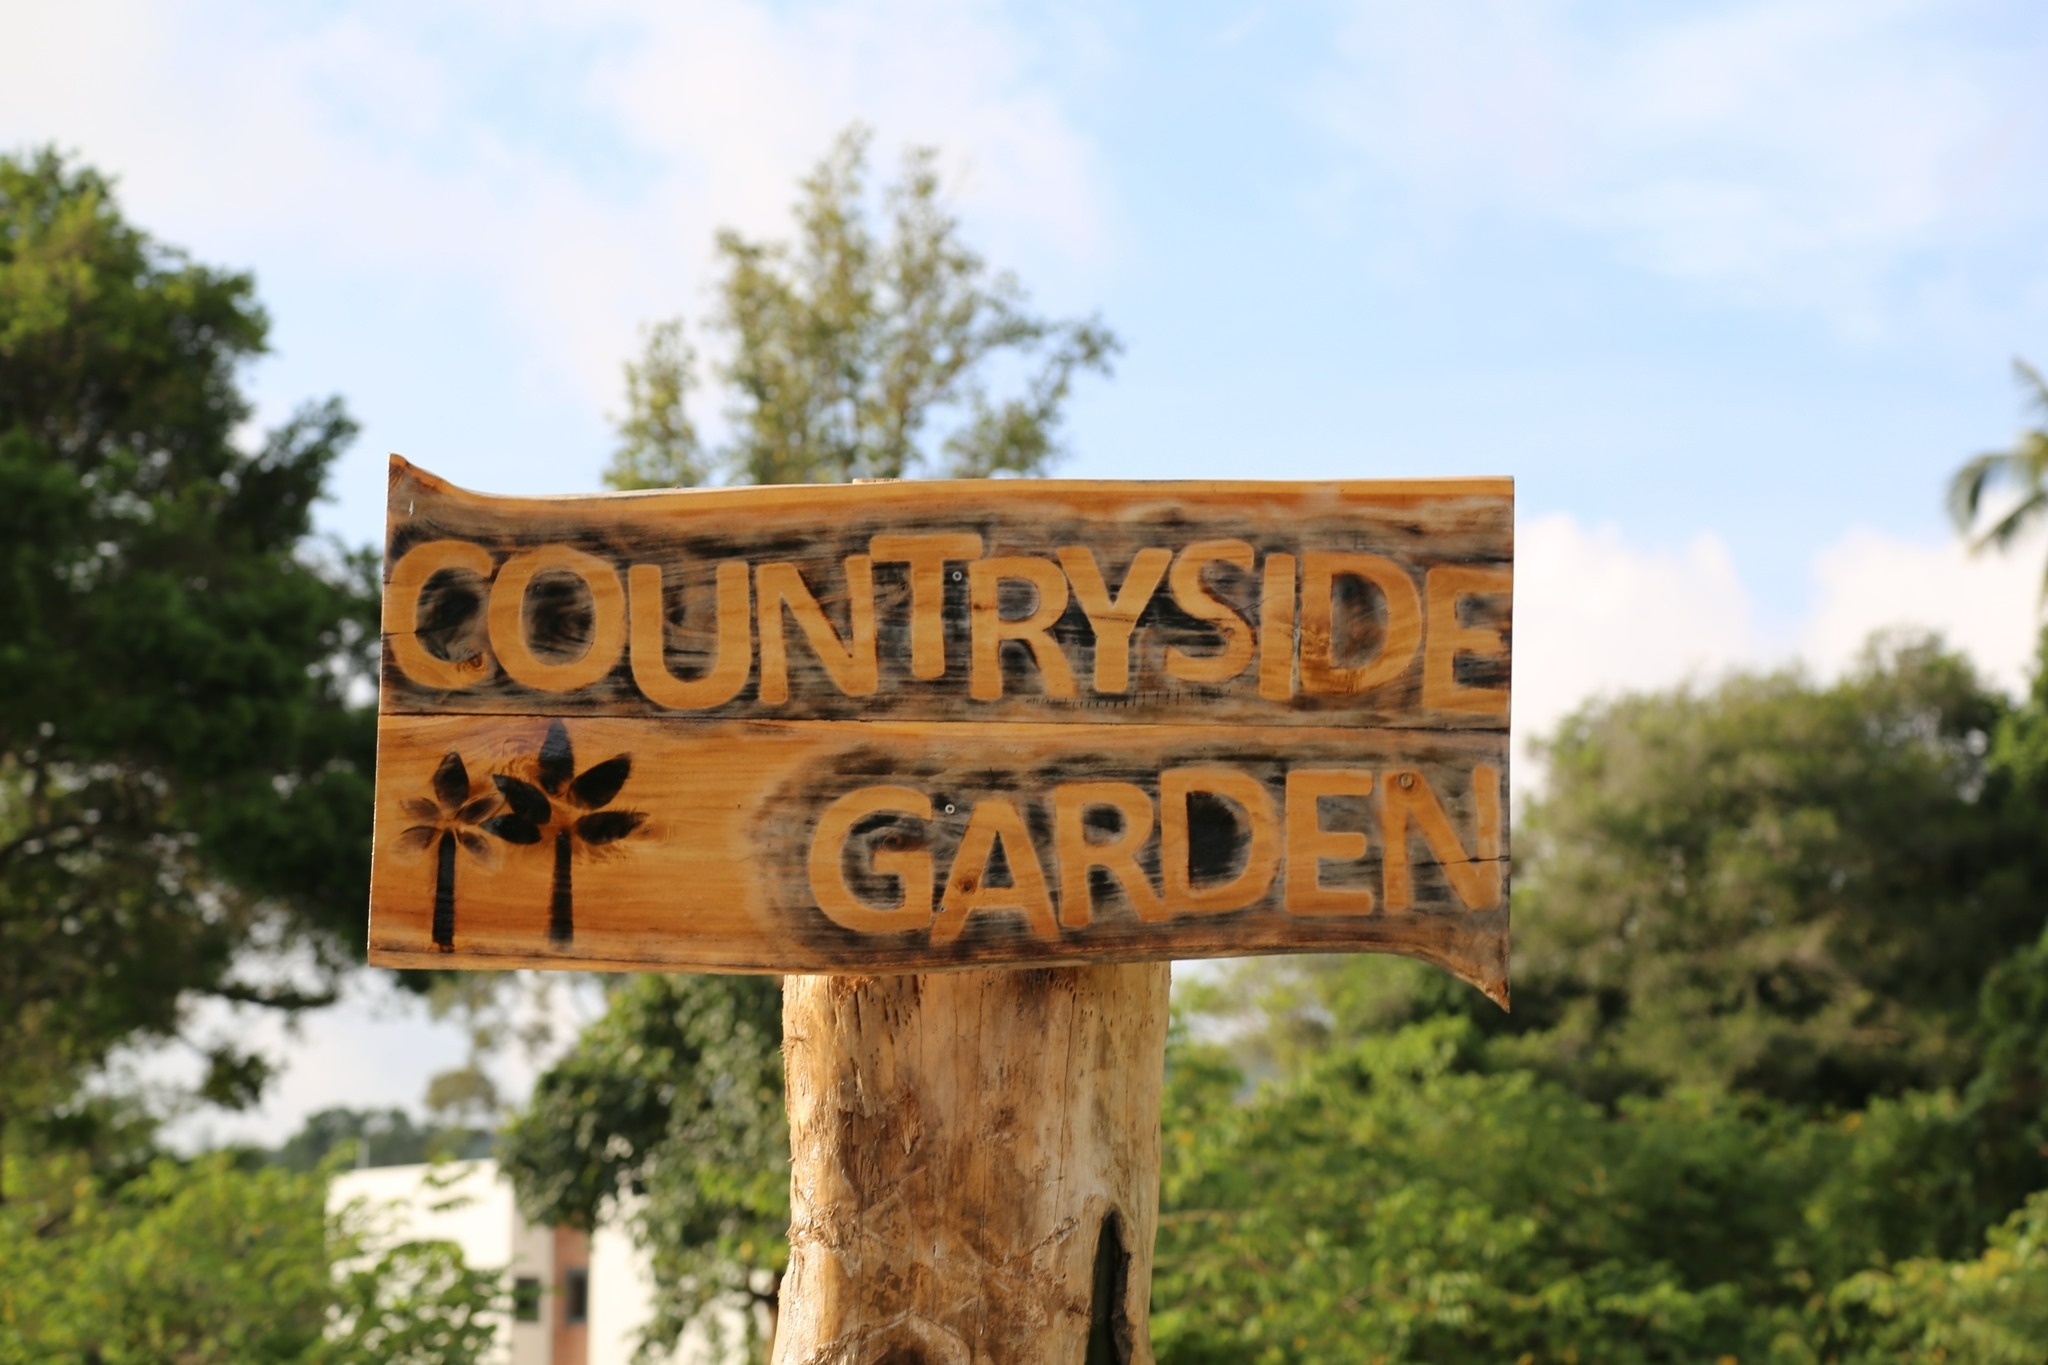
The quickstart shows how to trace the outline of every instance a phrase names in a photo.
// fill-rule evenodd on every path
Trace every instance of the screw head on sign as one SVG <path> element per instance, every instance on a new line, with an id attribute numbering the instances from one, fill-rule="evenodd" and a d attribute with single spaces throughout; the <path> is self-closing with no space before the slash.
<path id="1" fill-rule="evenodd" d="M 1404 789 L 1412 789 L 1415 780 L 1413 773 L 1405 771 L 1399 774 L 1398 781 L 1400 786 Z"/>

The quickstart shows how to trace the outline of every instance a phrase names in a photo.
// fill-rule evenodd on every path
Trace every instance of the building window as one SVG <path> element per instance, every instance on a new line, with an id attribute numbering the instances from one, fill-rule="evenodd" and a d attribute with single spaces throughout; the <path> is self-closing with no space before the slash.
<path id="1" fill-rule="evenodd" d="M 516 1279 L 513 1289 L 513 1316 L 515 1321 L 526 1323 L 539 1323 L 541 1310 L 541 1285 L 538 1278 L 521 1276 Z"/>
<path id="2" fill-rule="evenodd" d="M 588 1273 L 587 1267 L 572 1267 L 565 1270 L 563 1300 L 563 1320 L 565 1325 L 574 1326 L 586 1323 L 588 1316 L 589 1296 Z"/>

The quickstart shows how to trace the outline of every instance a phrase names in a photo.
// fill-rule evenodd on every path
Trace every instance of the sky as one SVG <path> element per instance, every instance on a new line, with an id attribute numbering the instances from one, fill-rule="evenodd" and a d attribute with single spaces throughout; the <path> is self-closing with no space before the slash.
<path id="1" fill-rule="evenodd" d="M 322 529 L 354 544 L 378 540 L 388 452 L 483 492 L 595 490 L 643 326 L 709 310 L 714 230 L 782 236 L 795 183 L 850 121 L 870 124 L 883 176 L 906 145 L 933 145 L 970 244 L 1019 277 L 1048 316 L 1102 316 L 1125 343 L 1114 378 L 1082 382 L 1056 473 L 1079 478 L 1351 478 L 1507 473 L 1518 481 L 1516 735 L 1523 745 L 1588 697 L 1797 663 L 1829 677 L 1880 627 L 1938 628 L 2005 687 L 2024 685 L 2045 543 L 2000 560 L 1965 556 L 1942 510 L 1946 477 L 2029 422 L 2011 365 L 2048 358 L 2048 14 L 2034 0 L 1495 0 L 1304 0 L 1291 4 L 1102 0 L 623 0 L 301 4 L 0 1 L 0 152 L 53 143 L 113 176 L 132 218 L 207 263 L 251 271 L 273 320 L 272 351 L 247 376 L 264 425 L 338 392 L 364 429 L 337 469 Z M 270 1106 L 207 1132 L 275 1138 L 320 1103 L 411 1103 L 461 1042 L 373 981 L 292 1041 L 267 1033 L 290 1066 Z"/>

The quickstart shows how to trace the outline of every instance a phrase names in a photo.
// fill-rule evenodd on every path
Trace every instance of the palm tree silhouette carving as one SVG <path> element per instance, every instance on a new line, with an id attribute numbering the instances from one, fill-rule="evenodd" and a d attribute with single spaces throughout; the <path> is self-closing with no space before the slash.
<path id="1" fill-rule="evenodd" d="M 512 774 L 497 774 L 492 778 L 510 810 L 484 823 L 491 833 L 512 844 L 539 844 L 545 829 L 554 831 L 554 865 L 548 934 L 551 941 L 564 946 L 573 940 L 572 851 L 577 844 L 592 848 L 613 844 L 633 833 L 648 817 L 639 810 L 604 810 L 625 784 L 631 769 L 630 755 L 619 754 L 577 774 L 571 744 L 563 722 L 551 721 L 537 759 L 538 786 Z"/>
<path id="2" fill-rule="evenodd" d="M 498 806 L 498 794 L 488 791 L 472 799 L 472 781 L 460 754 L 451 750 L 444 756 L 431 778 L 432 799 L 414 798 L 403 803 L 405 814 L 420 822 L 404 829 L 399 837 L 400 846 L 422 852 L 438 844 L 436 881 L 432 925 L 432 940 L 442 951 L 452 951 L 454 934 L 456 850 L 458 846 L 480 860 L 489 857 L 490 847 L 478 830 L 490 827 L 487 818 Z"/>

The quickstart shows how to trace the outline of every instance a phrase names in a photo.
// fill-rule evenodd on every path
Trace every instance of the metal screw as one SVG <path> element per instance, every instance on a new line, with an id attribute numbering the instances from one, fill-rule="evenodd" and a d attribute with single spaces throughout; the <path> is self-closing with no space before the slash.
<path id="1" fill-rule="evenodd" d="M 1411 789 L 1414 784 L 1414 775 L 1410 772 L 1402 772 L 1398 777 L 1399 785 L 1404 789 Z"/>
<path id="2" fill-rule="evenodd" d="M 948 802 L 943 807 L 943 813 L 947 815 L 951 815 L 955 813 L 956 809 L 955 804 Z"/>
<path id="3" fill-rule="evenodd" d="M 964 577 L 963 571 L 959 569 L 954 569 L 951 573 L 952 580 L 956 582 L 962 581 Z"/>

